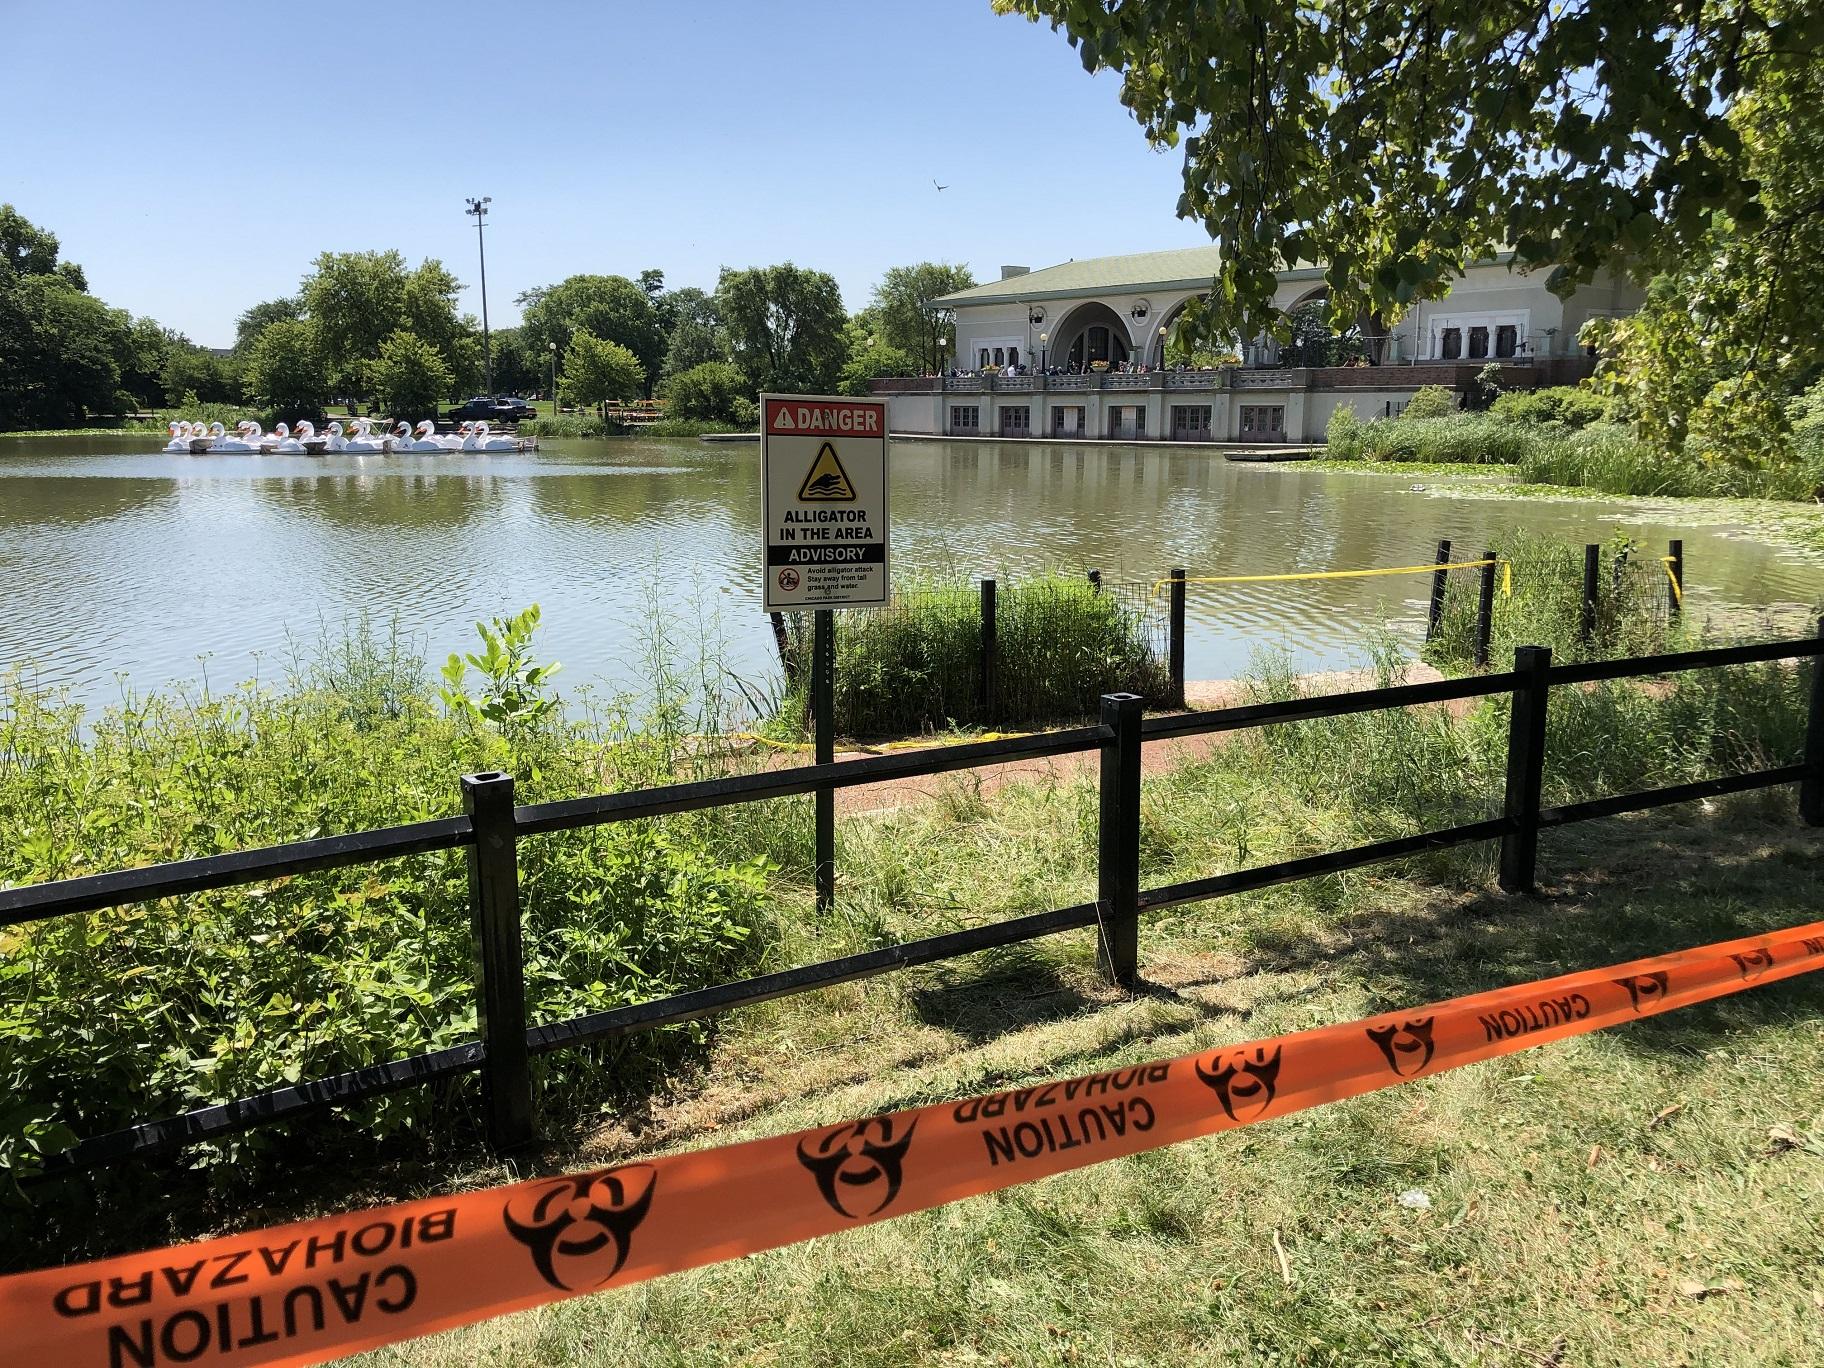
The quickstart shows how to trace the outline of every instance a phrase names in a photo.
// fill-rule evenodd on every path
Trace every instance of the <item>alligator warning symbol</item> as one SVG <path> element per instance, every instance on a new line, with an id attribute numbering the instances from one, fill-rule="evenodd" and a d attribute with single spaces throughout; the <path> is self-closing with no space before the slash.
<path id="1" fill-rule="evenodd" d="M 798 492 L 799 501 L 817 501 L 856 502 L 857 496 L 854 488 L 836 453 L 833 443 L 825 441 L 821 446 Z"/>

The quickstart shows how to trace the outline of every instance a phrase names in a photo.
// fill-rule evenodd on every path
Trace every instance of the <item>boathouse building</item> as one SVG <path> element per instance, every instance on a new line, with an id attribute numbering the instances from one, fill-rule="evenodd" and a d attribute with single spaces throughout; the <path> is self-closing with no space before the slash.
<path id="1" fill-rule="evenodd" d="M 1510 253 L 1469 267 L 1444 299 L 1420 302 L 1383 336 L 1361 335 L 1349 365 L 1297 366 L 1268 339 L 1238 349 L 1231 364 L 1198 369 L 1180 366 L 1167 344 L 1185 303 L 1210 291 L 1219 249 L 1206 247 L 1073 261 L 1039 270 L 1004 266 L 1000 279 L 931 301 L 952 312 L 956 351 L 944 376 L 875 381 L 876 391 L 890 396 L 890 419 L 895 432 L 979 436 L 1264 442 L 1320 442 L 1333 411 L 1347 405 L 1363 419 L 1396 415 L 1420 386 L 1442 384 L 1469 396 L 1486 365 L 1499 363 L 1503 389 L 1572 383 L 1590 374 L 1595 355 L 1577 336 L 1585 321 L 1633 312 L 1643 297 L 1637 286 L 1605 275 L 1563 300 L 1546 289 L 1544 272 L 1515 271 Z M 1282 270 L 1274 304 L 1288 312 L 1326 295 L 1321 267 Z"/>

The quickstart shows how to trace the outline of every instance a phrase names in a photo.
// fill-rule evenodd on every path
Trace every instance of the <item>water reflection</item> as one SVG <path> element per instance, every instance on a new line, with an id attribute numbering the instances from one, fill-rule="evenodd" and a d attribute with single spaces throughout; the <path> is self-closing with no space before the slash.
<path id="1" fill-rule="evenodd" d="M 556 441 L 534 455 L 303 458 L 164 456 L 154 438 L 0 442 L 0 665 L 32 658 L 91 698 L 110 697 L 116 670 L 143 686 L 197 675 L 197 655 L 213 654 L 212 677 L 251 673 L 254 653 L 277 653 L 358 611 L 396 617 L 436 656 L 470 643 L 472 620 L 540 601 L 546 614 L 545 651 L 565 661 L 567 682 L 638 683 L 634 622 L 649 599 L 693 637 L 699 602 L 719 606 L 729 668 L 755 677 L 771 671 L 770 643 L 757 605 L 758 455 L 755 446 L 672 441 Z M 1177 564 L 1200 576 L 1377 566 L 1428 560 L 1439 536 L 1472 557 L 1500 531 L 1519 523 L 1576 544 L 1626 532 L 1656 549 L 1672 534 L 1685 537 L 1695 605 L 1810 605 L 1824 590 L 1824 570 L 1718 529 L 1667 529 L 1626 506 L 1587 501 L 1556 503 L 1440 496 L 1384 477 L 1245 465 L 1163 448 L 903 442 L 891 454 L 896 577 L 1103 572 L 1108 582 L 1146 586 Z M 1187 665 L 1194 678 L 1234 675 L 1262 643 L 1283 643 L 1307 669 L 1355 661 L 1366 630 L 1384 621 L 1411 636 L 1420 628 L 1427 582 L 1421 577 L 1193 588 Z"/>

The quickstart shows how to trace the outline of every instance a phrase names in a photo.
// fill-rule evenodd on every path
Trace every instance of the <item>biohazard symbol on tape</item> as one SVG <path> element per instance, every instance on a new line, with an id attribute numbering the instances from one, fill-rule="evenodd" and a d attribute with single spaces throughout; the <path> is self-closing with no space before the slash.
<path id="1" fill-rule="evenodd" d="M 821 447 L 797 494 L 800 501 L 829 501 L 854 502 L 857 498 L 853 485 L 839 459 L 832 443 L 825 441 Z"/>
<path id="2" fill-rule="evenodd" d="M 636 1164 L 620 1168 L 580 1174 L 517 1193 L 506 1205 L 502 1215 L 508 1232 L 531 1251 L 534 1265 L 547 1284 L 562 1291 L 586 1291 L 603 1285 L 619 1271 L 629 1252 L 631 1237 L 650 1207 L 658 1173 L 650 1164 Z"/>
<path id="3" fill-rule="evenodd" d="M 1281 1062 L 1282 1046 L 1275 1045 L 1269 1058 L 1265 1047 L 1255 1048 L 1252 1059 L 1243 1051 L 1217 1053 L 1208 1064 L 1200 1057 L 1195 1064 L 1197 1076 L 1216 1094 L 1219 1104 L 1231 1120 L 1245 1122 L 1259 1117 L 1274 1102 Z"/>
<path id="4" fill-rule="evenodd" d="M 1394 1073 L 1403 1078 L 1417 1076 L 1430 1062 L 1434 1053 L 1433 1031 L 1435 1017 L 1423 1017 L 1388 1023 L 1379 1027 L 1365 1027 L 1365 1033 L 1381 1052 Z"/>
<path id="5" fill-rule="evenodd" d="M 840 1126 L 813 1140 L 806 1138 L 798 1143 L 798 1160 L 812 1173 L 825 1202 L 838 1213 L 855 1220 L 870 1217 L 884 1210 L 898 1194 L 903 1180 L 903 1162 L 916 1122 L 901 1122 L 890 1116 Z"/>

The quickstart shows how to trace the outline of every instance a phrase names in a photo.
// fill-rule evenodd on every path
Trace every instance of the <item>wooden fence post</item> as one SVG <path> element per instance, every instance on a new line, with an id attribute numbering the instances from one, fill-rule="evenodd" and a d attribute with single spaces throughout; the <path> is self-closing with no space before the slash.
<path id="1" fill-rule="evenodd" d="M 1803 822 L 1814 827 L 1824 826 L 1824 655 L 1811 657 L 1813 670 L 1807 729 L 1803 757 L 1807 772 L 1800 784 L 1800 811 Z M 1818 637 L 1824 640 L 1824 617 L 1818 622 Z"/>
<path id="2" fill-rule="evenodd" d="M 497 772 L 461 776 L 463 805 L 473 824 L 475 840 L 469 851 L 470 894 L 480 1035 L 486 1053 L 482 1065 L 489 1142 L 498 1153 L 522 1148 L 534 1139 L 516 847 L 517 837 L 513 776 Z"/>
<path id="3" fill-rule="evenodd" d="M 1583 646 L 1589 646 L 1594 639 L 1598 617 L 1600 562 L 1600 544 L 1586 544 L 1585 550 L 1579 640 Z"/>
<path id="4" fill-rule="evenodd" d="M 1520 677 L 1512 696 L 1503 815 L 1510 824 L 1510 830 L 1502 836 L 1499 860 L 1499 884 L 1505 891 L 1527 893 L 1534 891 L 1545 750 L 1551 649 L 1539 646 L 1516 647 L 1514 669 Z"/>
<path id="5" fill-rule="evenodd" d="M 1451 555 L 1451 543 L 1449 539 L 1441 539 L 1437 545 L 1436 562 L 1440 568 L 1434 572 L 1432 580 L 1426 641 L 1430 642 L 1435 636 L 1441 620 L 1448 586 L 1448 571 Z"/>
<path id="6" fill-rule="evenodd" d="M 1168 634 L 1168 659 L 1171 689 L 1170 706 L 1182 708 L 1185 702 L 1186 570 L 1180 567 L 1170 570 Z"/>
<path id="7" fill-rule="evenodd" d="M 1494 551 L 1486 550 L 1481 559 L 1486 563 L 1481 566 L 1478 604 L 1475 633 L 1474 662 L 1477 668 L 1486 668 L 1489 663 L 1489 654 L 1492 629 L 1492 613 L 1496 572 L 1498 568 Z"/>
<path id="8" fill-rule="evenodd" d="M 995 700 L 997 696 L 998 650 L 998 627 L 997 582 L 992 577 L 980 580 L 980 625 L 978 693 L 977 703 L 984 721 L 992 720 Z"/>
<path id="9" fill-rule="evenodd" d="M 834 617 L 832 609 L 815 610 L 813 649 L 812 692 L 814 714 L 814 760 L 819 766 L 834 763 L 834 675 L 836 658 Z M 815 903 L 818 913 L 827 913 L 833 905 L 835 877 L 835 840 L 834 789 L 826 785 L 818 788 L 814 796 L 814 869 Z"/>
<path id="10" fill-rule="evenodd" d="M 1137 975 L 1141 768 L 1143 699 L 1138 695 L 1119 693 L 1101 697 L 1101 722 L 1114 733 L 1101 747 L 1098 859 L 1098 897 L 1100 912 L 1099 961 L 1104 972 L 1116 985 L 1131 986 Z"/>

